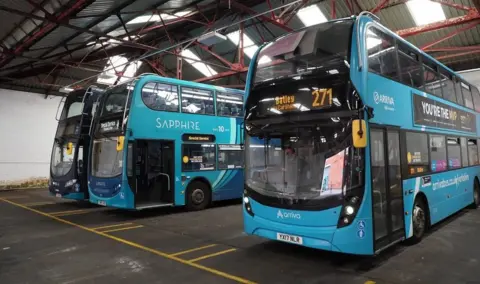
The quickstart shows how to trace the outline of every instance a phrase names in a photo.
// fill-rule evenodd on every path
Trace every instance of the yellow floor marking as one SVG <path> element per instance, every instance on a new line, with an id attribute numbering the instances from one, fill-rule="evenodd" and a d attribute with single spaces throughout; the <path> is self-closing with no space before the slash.
<path id="1" fill-rule="evenodd" d="M 48 213 L 48 214 L 56 216 L 64 216 L 77 214 L 81 214 L 89 212 L 88 210 L 71 210 L 67 211 L 64 211 Z"/>
<path id="2" fill-rule="evenodd" d="M 365 284 L 376 284 L 376 282 L 369 280 L 364 283 Z"/>
<path id="3" fill-rule="evenodd" d="M 133 226 L 122 228 L 120 228 L 108 230 L 101 231 L 104 233 L 108 233 L 120 231 L 132 229 L 144 227 L 143 225 L 138 225 L 137 226 Z"/>
<path id="4" fill-rule="evenodd" d="M 2 200 L 12 205 L 34 212 L 38 214 L 55 220 L 59 222 L 79 228 L 84 230 L 119 242 L 142 250 L 147 251 L 162 257 L 179 262 L 180 263 L 197 268 L 198 269 L 209 272 L 216 275 L 241 283 L 248 284 L 256 284 L 256 282 L 250 281 L 246 279 L 232 275 L 228 273 L 208 267 L 202 265 L 197 263 L 182 259 L 178 257 L 172 256 L 164 252 L 159 251 L 139 244 L 134 242 L 130 241 L 117 237 L 98 231 L 89 228 L 52 215 L 20 204 L 9 200 L 0 198 Z"/>
<path id="5" fill-rule="evenodd" d="M 58 204 L 55 202 L 33 202 L 29 203 L 23 203 L 23 205 L 28 206 L 34 206 L 47 205 Z"/>
<path id="6" fill-rule="evenodd" d="M 27 198 L 30 196 L 24 196 L 18 195 L 20 196 L 11 196 L 3 197 L 6 199 L 18 199 Z"/>
<path id="7" fill-rule="evenodd" d="M 98 230 L 110 228 L 123 226 L 127 225 L 131 225 L 134 223 L 123 223 L 119 224 L 110 225 L 104 226 L 91 228 L 94 230 Z"/>
<path id="8" fill-rule="evenodd" d="M 189 260 L 189 262 L 194 262 L 209 258 L 225 254 L 230 252 L 237 251 L 235 250 L 237 249 L 233 248 L 231 249 L 230 249 L 207 255 L 193 259 Z"/>
<path id="9" fill-rule="evenodd" d="M 200 247 L 187 250 L 171 254 L 169 255 L 172 256 L 176 256 L 185 254 L 196 251 L 212 247 L 216 246 L 216 244 L 211 244 L 209 245 L 208 245 Z"/>

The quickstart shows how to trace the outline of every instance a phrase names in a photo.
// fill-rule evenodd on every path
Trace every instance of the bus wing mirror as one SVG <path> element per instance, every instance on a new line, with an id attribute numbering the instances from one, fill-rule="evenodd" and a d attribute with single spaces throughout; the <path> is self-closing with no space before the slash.
<path id="1" fill-rule="evenodd" d="M 365 148 L 367 144 L 366 125 L 366 124 L 365 120 L 357 119 L 353 120 L 352 127 L 353 146 L 356 148 Z"/>
<path id="2" fill-rule="evenodd" d="M 124 146 L 124 138 L 126 137 L 122 136 L 119 136 L 117 140 L 117 145 L 116 150 L 119 152 L 123 150 Z"/>
<path id="3" fill-rule="evenodd" d="M 67 155 L 72 155 L 73 151 L 73 144 L 72 142 L 68 142 L 67 145 L 66 151 Z"/>

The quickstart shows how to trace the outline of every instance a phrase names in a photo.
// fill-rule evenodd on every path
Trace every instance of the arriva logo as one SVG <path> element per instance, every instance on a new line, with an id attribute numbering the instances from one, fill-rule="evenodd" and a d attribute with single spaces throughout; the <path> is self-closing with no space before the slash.
<path id="1" fill-rule="evenodd" d="M 389 96 L 381 94 L 377 93 L 379 92 L 374 92 L 374 100 L 376 104 L 382 103 L 385 104 L 390 105 L 394 105 L 395 103 L 393 98 Z"/>
<path id="2" fill-rule="evenodd" d="M 277 218 L 282 218 L 280 219 L 288 218 L 301 219 L 301 215 L 297 213 L 289 212 L 283 212 L 280 210 L 278 210 L 277 214 Z"/>

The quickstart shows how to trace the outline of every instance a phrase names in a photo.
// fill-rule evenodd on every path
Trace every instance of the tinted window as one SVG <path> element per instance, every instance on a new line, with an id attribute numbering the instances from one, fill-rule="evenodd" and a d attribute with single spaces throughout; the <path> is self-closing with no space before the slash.
<path id="1" fill-rule="evenodd" d="M 214 170 L 216 161 L 215 156 L 215 144 L 183 144 L 182 149 L 182 169 L 185 171 L 193 171 L 210 170 Z"/>
<path id="2" fill-rule="evenodd" d="M 462 82 L 460 82 L 461 87 L 464 100 L 465 106 L 469 108 L 473 109 L 473 102 L 472 95 L 470 90 L 470 86 Z"/>
<path id="3" fill-rule="evenodd" d="M 369 71 L 377 73 L 397 80 L 398 78 L 396 52 L 394 44 L 394 39 L 388 35 L 377 29 L 373 27 L 370 27 L 367 32 L 366 46 L 368 50 L 368 61 Z"/>
<path id="4" fill-rule="evenodd" d="M 427 134 L 421 133 L 406 133 L 407 147 L 407 156 L 408 168 L 409 174 L 414 174 L 427 172 L 429 163 L 428 160 L 428 141 Z"/>
<path id="5" fill-rule="evenodd" d="M 459 168 L 462 166 L 461 161 L 460 138 L 447 138 L 447 142 L 448 162 L 448 168 L 451 169 Z"/>
<path id="6" fill-rule="evenodd" d="M 399 43 L 399 51 L 398 53 L 399 57 L 399 61 L 401 76 L 401 82 L 405 84 L 416 88 L 420 88 L 423 84 L 423 72 L 421 63 L 418 60 L 418 55 L 406 47 L 402 47 Z"/>
<path id="7" fill-rule="evenodd" d="M 133 162 L 133 144 L 129 143 L 128 145 L 127 152 L 127 176 L 132 177 L 133 175 L 133 167 L 134 169 Z"/>
<path id="8" fill-rule="evenodd" d="M 453 81 L 452 80 L 452 76 L 447 71 L 442 69 L 441 72 L 441 81 L 443 96 L 444 98 L 453 102 L 457 102 L 455 91 L 455 86 Z"/>
<path id="9" fill-rule="evenodd" d="M 187 113 L 205 114 L 214 115 L 214 111 L 213 92 L 208 90 L 199 89 L 183 87 L 181 89 L 182 108 L 182 112 Z"/>
<path id="10" fill-rule="evenodd" d="M 142 99 L 145 104 L 150 108 L 161 111 L 165 111 L 178 112 L 178 104 L 179 106 L 178 97 L 178 86 L 160 83 L 149 82 L 142 89 Z"/>
<path id="11" fill-rule="evenodd" d="M 433 95 L 440 97 L 442 97 L 442 87 L 441 83 L 440 76 L 437 72 L 430 68 L 426 66 L 424 68 L 424 76 L 425 88 L 424 86 L 425 91 Z"/>
<path id="12" fill-rule="evenodd" d="M 225 93 L 221 92 L 217 92 L 216 98 L 217 104 L 217 114 L 221 116 L 243 116 L 244 111 L 243 110 L 243 96 L 238 94 Z"/>
<path id="13" fill-rule="evenodd" d="M 243 168 L 244 165 L 243 150 L 240 145 L 218 145 L 218 169 L 234 169 Z"/>
<path id="14" fill-rule="evenodd" d="M 479 164 L 478 163 L 478 154 L 477 141 L 473 139 L 469 139 L 467 143 L 468 152 L 468 156 L 469 164 L 470 166 Z"/>
<path id="15" fill-rule="evenodd" d="M 472 94 L 475 110 L 478 112 L 480 112 L 480 94 L 477 88 L 472 86 L 471 88 Z"/>
<path id="16" fill-rule="evenodd" d="M 445 142 L 445 138 L 444 136 L 436 135 L 430 135 L 430 149 L 431 169 L 434 173 L 435 172 L 443 171 L 447 169 L 446 150 Z"/>
<path id="17" fill-rule="evenodd" d="M 455 89 L 455 91 L 457 99 L 458 104 L 463 105 L 465 104 L 462 93 L 462 89 L 459 81 L 454 83 Z"/>
<path id="18" fill-rule="evenodd" d="M 467 139 L 462 137 L 463 138 L 460 138 L 461 151 L 462 157 L 462 165 L 463 167 L 467 167 L 469 165 L 468 162 L 467 144 Z"/>

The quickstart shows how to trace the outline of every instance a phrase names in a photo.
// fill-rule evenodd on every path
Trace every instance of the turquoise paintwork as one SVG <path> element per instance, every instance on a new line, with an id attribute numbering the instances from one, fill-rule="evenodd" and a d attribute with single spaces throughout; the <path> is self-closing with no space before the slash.
<path id="1" fill-rule="evenodd" d="M 123 153 L 123 161 L 127 161 L 127 141 L 133 141 L 137 139 L 150 139 L 173 140 L 175 157 L 174 192 L 174 206 L 185 205 L 185 191 L 190 182 L 198 177 L 203 177 L 210 183 L 213 195 L 212 201 L 241 198 L 243 189 L 243 169 L 182 172 L 182 138 L 183 133 L 196 134 L 206 134 L 215 135 L 217 144 L 242 144 L 240 131 L 243 118 L 215 116 L 185 113 L 162 112 L 150 109 L 144 103 L 141 97 L 141 90 L 147 83 L 156 82 L 188 87 L 235 94 L 244 94 L 242 90 L 230 89 L 204 84 L 151 75 L 147 75 L 138 78 L 130 95 L 133 96 L 125 137 L 125 145 Z M 127 209 L 135 209 L 134 195 L 128 183 L 125 166 L 120 177 L 103 179 L 89 176 L 90 201 L 96 204 Z M 110 189 L 109 193 L 110 197 L 101 197 L 95 194 L 95 189 L 92 185 L 99 181 L 105 182 Z M 182 183 L 182 176 L 186 177 L 186 181 Z"/>
<path id="2" fill-rule="evenodd" d="M 365 50 L 365 40 L 357 43 L 357 30 L 360 39 L 364 39 L 368 25 L 381 26 L 368 17 L 364 16 L 356 19 L 352 35 L 350 66 L 350 77 L 363 102 L 374 109 L 374 117 L 367 122 L 368 140 L 370 140 L 369 123 L 397 126 L 401 129 L 432 132 L 462 136 L 477 137 L 480 130 L 480 116 L 467 108 L 455 105 L 445 100 L 368 72 L 367 57 Z M 289 210 L 270 207 L 260 204 L 251 198 L 248 199 L 254 216 L 249 215 L 245 207 L 245 200 L 243 208 L 244 229 L 247 234 L 257 235 L 268 239 L 277 240 L 277 233 L 284 233 L 303 237 L 303 245 L 319 249 L 353 254 L 370 255 L 375 253 L 373 233 L 372 198 L 370 163 L 370 147 L 365 148 L 365 190 L 363 200 L 356 217 L 350 225 L 337 229 L 337 224 L 341 207 L 320 211 Z M 412 225 L 411 214 L 415 197 L 422 192 L 427 197 L 430 213 L 431 223 L 434 224 L 460 210 L 473 202 L 473 181 L 480 176 L 480 166 L 474 166 L 456 170 L 451 170 L 443 173 L 431 174 L 431 184 L 423 185 L 421 177 L 412 178 L 403 180 L 404 205 L 405 217 L 405 238 L 412 237 Z M 453 131 L 415 125 L 413 121 L 412 92 L 475 114 L 477 125 L 476 133 Z M 254 67 L 260 48 L 251 62 L 247 78 L 246 91 L 246 97 L 250 92 Z M 376 93 L 388 96 L 393 99 L 394 104 L 375 99 Z M 363 68 L 359 69 L 358 45 L 359 43 L 362 56 Z M 279 216 L 286 212 L 288 216 L 300 216 L 300 218 L 283 218 Z M 391 35 L 403 41 L 394 33 L 382 28 Z M 410 190 L 414 190 L 414 194 L 407 194 Z M 419 49 L 407 43 L 410 46 L 421 52 Z M 359 235 L 361 227 L 364 233 Z M 439 184 L 442 180 L 448 183 Z M 430 59 L 435 60 L 427 55 Z"/>

